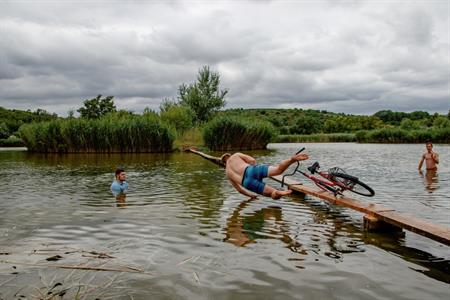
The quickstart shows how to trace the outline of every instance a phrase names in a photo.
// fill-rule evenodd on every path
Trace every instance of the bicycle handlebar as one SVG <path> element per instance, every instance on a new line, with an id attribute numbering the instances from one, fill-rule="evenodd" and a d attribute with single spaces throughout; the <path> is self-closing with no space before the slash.
<path id="1" fill-rule="evenodd" d="M 300 149 L 296 154 L 298 154 L 305 150 L 305 147 L 304 147 Z"/>

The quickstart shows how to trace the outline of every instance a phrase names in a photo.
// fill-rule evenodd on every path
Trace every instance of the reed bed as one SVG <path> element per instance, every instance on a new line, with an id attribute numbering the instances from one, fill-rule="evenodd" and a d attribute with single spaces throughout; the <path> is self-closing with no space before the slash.
<path id="1" fill-rule="evenodd" d="M 19 132 L 22 139 L 29 151 L 36 152 L 75 153 L 113 153 L 117 152 L 121 153 L 140 152 L 171 152 L 175 136 L 174 130 L 160 121 L 159 117 L 151 114 L 139 116 L 135 115 L 121 116 L 112 114 L 99 119 L 84 119 L 80 118 L 74 119 L 56 120 L 48 122 L 27 124 L 20 127 Z"/>
<path id="2" fill-rule="evenodd" d="M 274 127 L 270 122 L 257 120 L 252 120 L 226 116 L 221 116 L 209 122 L 205 127 L 203 131 L 203 139 L 206 146 L 210 149 L 216 151 L 246 150 L 265 149 L 268 143 L 273 140 L 276 135 L 276 131 Z"/>

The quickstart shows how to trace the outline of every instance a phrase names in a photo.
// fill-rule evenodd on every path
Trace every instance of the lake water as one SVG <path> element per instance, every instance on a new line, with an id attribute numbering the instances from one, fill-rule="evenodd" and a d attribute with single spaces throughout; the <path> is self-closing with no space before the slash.
<path id="1" fill-rule="evenodd" d="M 329 205 L 317 199 L 295 195 L 278 200 L 263 197 L 251 202 L 235 191 L 225 178 L 224 171 L 205 159 L 191 153 L 104 155 L 45 155 L 3 149 L 0 153 L 0 299 L 27 299 L 46 298 L 58 294 L 70 299 L 231 299 L 447 299 L 450 292 L 450 247 L 407 231 L 405 236 L 365 233 L 362 229 L 362 215 L 348 209 Z M 323 169 L 339 166 L 371 186 L 377 192 L 374 198 L 354 197 L 363 201 L 378 203 L 432 222 L 450 226 L 450 145 L 435 145 L 434 149 L 440 154 L 440 169 L 435 177 L 417 173 L 417 165 L 425 145 L 397 145 L 338 143 L 333 144 L 269 144 L 269 150 L 249 152 L 261 163 L 276 163 L 305 146 L 311 158 L 303 166 L 319 161 Z M 119 165 L 126 169 L 130 189 L 126 198 L 116 200 L 109 191 L 114 171 Z M 279 187 L 278 183 L 268 180 L 269 184 Z M 81 270 L 73 267 L 92 269 Z"/>

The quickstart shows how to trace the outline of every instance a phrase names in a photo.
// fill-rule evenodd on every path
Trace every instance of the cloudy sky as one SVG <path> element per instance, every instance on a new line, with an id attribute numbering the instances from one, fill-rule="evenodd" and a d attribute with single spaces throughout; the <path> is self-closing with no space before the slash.
<path id="1" fill-rule="evenodd" d="M 229 89 L 226 108 L 308 108 L 356 114 L 370 114 L 383 109 L 402 111 L 424 110 L 431 112 L 447 113 L 450 108 L 450 0 L 402 1 L 304 1 L 300 0 L 232 1 L 137 1 L 82 1 L 17 1 L 0 0 L 0 107 L 33 110 L 40 108 L 63 115 L 82 106 L 83 100 L 92 98 L 99 94 L 115 96 L 115 103 L 120 108 L 141 112 L 146 107 L 157 110 L 162 99 L 176 97 L 179 84 L 194 82 L 198 71 L 205 64 L 221 75 L 221 87 Z"/>

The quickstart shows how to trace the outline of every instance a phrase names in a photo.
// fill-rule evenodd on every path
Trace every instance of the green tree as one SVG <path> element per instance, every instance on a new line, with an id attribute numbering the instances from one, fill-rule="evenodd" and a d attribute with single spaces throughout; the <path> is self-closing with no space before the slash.
<path id="1" fill-rule="evenodd" d="M 183 83 L 179 88 L 179 93 L 180 105 L 187 106 L 194 112 L 196 123 L 203 123 L 211 119 L 214 113 L 225 106 L 225 96 L 228 92 L 228 90 L 219 90 L 220 76 L 218 73 L 210 71 L 209 66 L 205 66 L 198 71 L 197 82 L 188 86 Z"/>
<path id="2" fill-rule="evenodd" d="M 101 96 L 103 95 L 98 95 L 96 98 L 90 99 L 84 101 L 84 107 L 82 107 L 77 110 L 82 118 L 91 119 L 97 119 L 107 114 L 112 112 L 116 112 L 116 108 L 113 100 L 114 96 L 108 96 L 102 99 Z"/>
<path id="3" fill-rule="evenodd" d="M 438 128 L 450 128 L 450 120 L 447 118 L 443 116 L 439 116 L 435 118 L 433 122 L 433 127 Z"/>
<path id="4" fill-rule="evenodd" d="M 408 118 L 404 118 L 401 122 L 400 124 L 400 128 L 406 130 L 416 130 L 420 128 L 420 123 L 419 123 Z"/>
<path id="5" fill-rule="evenodd" d="M 301 116 L 296 119 L 295 124 L 290 130 L 292 134 L 308 134 L 315 133 L 320 131 L 321 125 L 320 121 L 318 119 L 311 116 L 305 115 L 306 116 Z"/>
<path id="6" fill-rule="evenodd" d="M 5 123 L 1 123 L 0 126 L 0 139 L 5 139 L 9 137 L 10 135 L 9 129 L 7 125 Z"/>
<path id="7" fill-rule="evenodd" d="M 172 107 L 177 106 L 179 105 L 175 99 L 164 98 L 161 103 L 159 107 L 160 108 L 160 112 L 162 113 L 166 112 L 172 108 Z"/>

